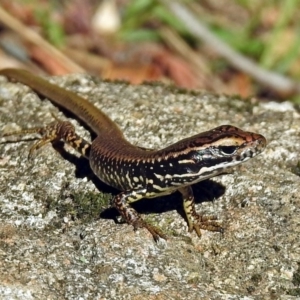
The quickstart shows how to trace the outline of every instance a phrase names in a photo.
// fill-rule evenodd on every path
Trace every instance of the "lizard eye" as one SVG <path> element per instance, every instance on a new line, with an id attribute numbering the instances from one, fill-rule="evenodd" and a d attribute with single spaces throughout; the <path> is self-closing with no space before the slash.
<path id="1" fill-rule="evenodd" d="M 237 148 L 236 146 L 221 146 L 219 147 L 220 153 L 221 153 L 225 155 L 232 155 L 236 152 Z"/>

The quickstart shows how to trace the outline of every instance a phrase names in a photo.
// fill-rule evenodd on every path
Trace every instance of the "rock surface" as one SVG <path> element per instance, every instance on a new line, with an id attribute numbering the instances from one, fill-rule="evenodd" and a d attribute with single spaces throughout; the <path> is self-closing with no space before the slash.
<path id="1" fill-rule="evenodd" d="M 261 155 L 235 168 L 233 172 L 197 184 L 194 188 L 197 199 L 197 210 L 207 214 L 216 214 L 225 228 L 225 234 L 203 231 L 201 240 L 194 233 L 187 233 L 187 225 L 182 215 L 180 194 L 140 201 L 134 206 L 145 218 L 158 226 L 168 235 L 169 239 L 156 244 L 147 231 L 142 229 L 135 232 L 130 225 L 115 222 L 116 212 L 109 208 L 109 199 L 116 191 L 104 185 L 91 174 L 86 160 L 80 159 L 70 147 L 65 146 L 66 152 L 58 144 L 56 151 L 50 144 L 39 150 L 31 159 L 27 160 L 28 152 L 33 142 L 31 136 L 0 138 L 0 299 L 272 299 L 300 299 L 300 171 L 296 167 L 300 157 L 300 114 L 290 104 L 260 103 L 254 100 L 242 100 L 232 97 L 183 91 L 160 85 L 130 86 L 126 84 L 102 82 L 85 75 L 74 75 L 61 78 L 51 78 L 52 82 L 71 89 L 92 101 L 120 125 L 126 136 L 132 143 L 149 148 L 161 148 L 178 140 L 223 124 L 231 124 L 246 130 L 262 133 L 268 139 L 268 146 Z M 43 101 L 27 87 L 16 83 L 12 83 L 0 77 L 0 133 L 19 129 L 41 126 L 53 121 L 52 113 L 62 119 L 66 117 L 48 101 Z M 89 134 L 76 120 L 72 121 L 80 135 L 89 138 Z"/>

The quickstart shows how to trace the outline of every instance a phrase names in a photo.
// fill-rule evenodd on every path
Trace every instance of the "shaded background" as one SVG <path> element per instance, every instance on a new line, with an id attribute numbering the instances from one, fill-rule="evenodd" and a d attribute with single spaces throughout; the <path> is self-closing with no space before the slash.
<path id="1" fill-rule="evenodd" d="M 87 72 L 108 79 L 126 80 L 136 85 L 145 81 L 160 81 L 191 89 L 203 89 L 220 93 L 237 94 L 246 97 L 255 96 L 264 100 L 274 99 L 280 101 L 288 99 L 299 104 L 299 85 L 297 81 L 300 75 L 299 34 L 299 0 L 281 1 L 272 0 L 260 1 L 234 0 L 228 1 L 170 1 L 138 0 L 134 1 L 118 0 L 101 1 L 91 0 L 53 1 L 29 0 L 0 0 L 1 45 L 0 60 L 0 67 L 9 66 L 27 68 L 36 73 L 55 75 L 78 72 Z M 245 68 L 242 58 L 251 63 L 250 68 Z M 193 18 L 197 23 L 188 24 Z M 228 56 L 228 49 L 233 52 Z"/>

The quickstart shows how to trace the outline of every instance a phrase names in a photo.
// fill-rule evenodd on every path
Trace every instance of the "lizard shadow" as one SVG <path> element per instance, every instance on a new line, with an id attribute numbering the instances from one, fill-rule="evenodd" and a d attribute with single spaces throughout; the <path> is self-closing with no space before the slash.
<path id="1" fill-rule="evenodd" d="M 174 193 L 166 196 L 162 196 L 154 198 L 145 198 L 131 204 L 132 207 L 142 214 L 157 213 L 161 213 L 173 210 L 177 210 L 180 215 L 185 216 L 183 209 L 182 198 L 179 192 Z M 113 196 L 117 195 L 120 191 L 104 183 L 94 174 L 89 165 L 88 160 L 83 157 L 78 157 L 68 152 L 62 147 L 63 143 L 59 142 L 53 145 L 63 158 L 76 166 L 75 176 L 78 178 L 82 178 L 86 177 L 91 180 L 98 190 L 104 193 L 109 193 Z M 193 185 L 193 190 L 195 199 L 195 203 L 211 202 L 223 195 L 225 191 L 225 187 L 219 183 L 209 179 L 208 179 Z M 109 207 L 100 212 L 99 218 L 110 219 L 116 219 L 119 214 L 115 208 Z"/>
<path id="2" fill-rule="evenodd" d="M 158 214 L 170 211 L 175 210 L 185 219 L 186 219 L 185 213 L 183 207 L 183 203 L 181 194 L 178 191 L 169 195 L 152 198 L 144 198 L 138 201 L 130 204 L 138 213 L 143 214 L 150 214 L 154 213 Z M 209 179 L 207 179 L 196 184 L 192 185 L 193 190 L 196 204 L 204 202 L 212 202 L 216 199 L 220 197 L 224 194 L 226 188 L 222 185 Z M 100 218 L 108 219 L 112 219 L 116 220 L 116 218 L 119 214 L 115 208 L 110 207 L 100 213 Z M 114 196 L 120 192 L 116 190 L 115 191 Z"/>

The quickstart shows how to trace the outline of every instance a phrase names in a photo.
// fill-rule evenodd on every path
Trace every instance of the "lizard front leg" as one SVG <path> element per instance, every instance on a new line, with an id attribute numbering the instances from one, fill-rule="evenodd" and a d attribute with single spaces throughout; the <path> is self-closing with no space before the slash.
<path id="1" fill-rule="evenodd" d="M 212 231 L 223 232 L 223 229 L 217 221 L 217 217 L 215 216 L 209 216 L 201 215 L 196 212 L 193 192 L 191 186 L 187 186 L 179 189 L 179 191 L 182 195 L 183 199 L 183 205 L 187 220 L 190 232 L 194 230 L 195 230 L 198 236 L 201 237 L 201 229 Z"/>
<path id="2" fill-rule="evenodd" d="M 161 231 L 161 230 L 156 227 L 149 224 L 144 220 L 142 218 L 133 208 L 129 206 L 129 202 L 130 203 L 137 201 L 145 197 L 147 191 L 144 187 L 143 189 L 125 191 L 118 194 L 112 200 L 112 204 L 118 211 L 125 221 L 129 224 L 133 225 L 134 229 L 140 228 L 144 227 L 150 232 L 156 242 L 160 238 L 167 239 L 165 235 Z"/>

